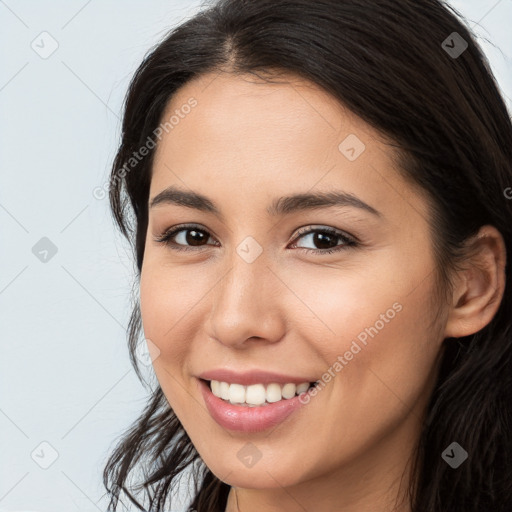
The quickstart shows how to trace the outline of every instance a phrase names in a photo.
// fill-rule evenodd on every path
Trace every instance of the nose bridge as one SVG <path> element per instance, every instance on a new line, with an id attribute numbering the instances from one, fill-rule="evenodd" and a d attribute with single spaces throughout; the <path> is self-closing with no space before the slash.
<path id="1" fill-rule="evenodd" d="M 280 336 L 281 321 L 278 316 L 280 308 L 277 303 L 279 295 L 276 291 L 277 280 L 269 268 L 269 262 L 263 247 L 252 237 L 246 237 L 237 245 L 232 247 L 230 253 L 225 254 L 227 271 L 215 287 L 210 318 L 213 334 L 220 342 L 235 344 L 242 343 L 249 338 L 254 337 L 264 338 L 271 340 Z"/>

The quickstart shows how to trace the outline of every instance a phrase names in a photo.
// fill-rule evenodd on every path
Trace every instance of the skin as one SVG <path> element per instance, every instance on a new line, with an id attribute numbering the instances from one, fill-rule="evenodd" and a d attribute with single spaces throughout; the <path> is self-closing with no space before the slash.
<path id="1" fill-rule="evenodd" d="M 285 84 L 268 84 L 254 77 L 215 73 L 201 76 L 180 89 L 168 105 L 164 120 L 193 96 L 198 104 L 160 139 L 155 155 L 149 200 L 170 185 L 203 194 L 218 206 L 223 217 L 175 204 L 161 204 L 151 208 L 140 285 L 140 303 L 145 336 L 160 350 L 153 363 L 157 378 L 169 402 L 208 468 L 220 479 L 232 486 L 226 511 L 256 511 L 410 511 L 409 504 L 394 508 L 410 478 L 407 462 L 416 443 L 437 371 L 436 361 L 445 337 L 468 335 L 483 328 L 494 316 L 503 292 L 505 248 L 500 234 L 489 225 L 481 229 L 477 254 L 465 273 L 456 276 L 453 294 L 434 323 L 434 311 L 429 305 L 434 293 L 434 263 L 425 196 L 402 179 L 394 167 L 392 150 L 375 130 L 313 84 L 289 75 Z M 402 308 L 347 362 L 311 401 L 272 430 L 258 433 L 240 433 L 224 430 L 209 416 L 194 375 L 215 368 L 228 367 L 239 371 L 254 368 L 322 378 L 362 331 L 374 325 L 397 302 Z M 318 208 L 272 218 L 265 210 L 275 197 L 302 192 L 335 190 L 350 192 L 382 213 L 380 217 L 352 206 Z M 301 248 L 325 250 L 311 235 L 297 236 L 298 227 L 332 227 L 359 239 L 360 245 L 324 255 L 304 252 Z M 186 230 L 174 237 L 175 243 L 192 249 L 179 252 L 154 239 L 180 223 L 193 223 L 208 233 L 198 246 L 187 245 Z M 365 144 L 365 150 L 352 162 L 337 147 L 351 133 Z M 237 246 L 250 235 L 264 250 L 251 264 L 238 255 Z M 250 441 L 262 455 L 255 465 L 247 468 L 236 455 Z"/>

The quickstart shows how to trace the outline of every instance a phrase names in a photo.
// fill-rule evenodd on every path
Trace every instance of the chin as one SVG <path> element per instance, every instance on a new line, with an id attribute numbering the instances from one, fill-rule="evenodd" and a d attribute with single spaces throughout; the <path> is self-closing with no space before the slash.
<path id="1" fill-rule="evenodd" d="M 218 478 L 229 485 L 247 489 L 267 489 L 287 487 L 299 484 L 302 479 L 307 479 L 304 474 L 304 460 L 298 460 L 295 464 L 277 465 L 274 459 L 264 462 L 262 458 L 251 466 L 246 466 L 243 462 L 239 460 L 236 453 L 222 460 L 215 458 L 215 462 L 210 465 L 208 459 L 203 459 L 210 470 Z M 295 473 L 292 473 L 292 468 L 295 468 Z M 300 469 L 300 473 L 296 470 Z"/>

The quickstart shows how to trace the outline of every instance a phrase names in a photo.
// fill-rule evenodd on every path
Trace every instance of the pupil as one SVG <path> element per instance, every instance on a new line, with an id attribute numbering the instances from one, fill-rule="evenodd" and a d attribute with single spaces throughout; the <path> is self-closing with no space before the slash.
<path id="1" fill-rule="evenodd" d="M 199 242 L 205 238 L 204 233 L 194 229 L 190 230 L 188 230 L 187 233 L 186 240 L 189 245 L 200 245 L 200 244 L 196 242 Z M 194 235 L 193 236 L 189 235 L 189 234 L 193 233 Z"/>
<path id="2" fill-rule="evenodd" d="M 314 238 L 314 243 L 318 245 L 319 243 L 320 247 L 318 248 L 331 248 L 336 246 L 336 239 L 333 235 L 329 234 L 321 233 L 315 233 Z M 322 247 L 322 244 L 325 244 L 326 239 L 331 241 L 332 243 L 331 244 L 327 243 L 327 247 Z"/>

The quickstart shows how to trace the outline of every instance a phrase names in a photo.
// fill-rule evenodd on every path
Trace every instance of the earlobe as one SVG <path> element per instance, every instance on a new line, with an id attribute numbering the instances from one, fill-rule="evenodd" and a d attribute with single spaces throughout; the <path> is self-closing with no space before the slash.
<path id="1" fill-rule="evenodd" d="M 445 330 L 445 337 L 463 337 L 476 333 L 485 327 L 492 320 L 498 309 L 504 293 L 505 281 L 506 249 L 502 235 L 495 227 L 488 225 L 482 227 L 477 235 L 468 242 L 469 255 L 464 264 L 464 270 L 459 271 L 459 278 L 454 290 L 452 305 L 449 313 Z"/>

